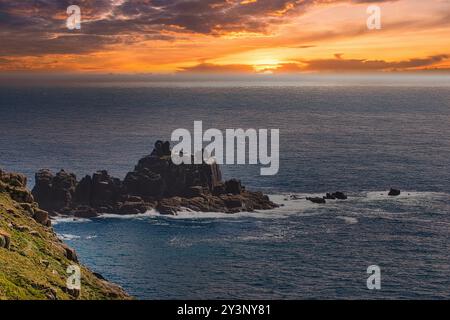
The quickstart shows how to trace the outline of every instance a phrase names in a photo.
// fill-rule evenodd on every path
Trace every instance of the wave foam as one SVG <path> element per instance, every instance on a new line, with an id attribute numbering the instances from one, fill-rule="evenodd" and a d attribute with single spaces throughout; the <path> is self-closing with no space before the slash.
<path id="1" fill-rule="evenodd" d="M 156 218 L 173 219 L 228 219 L 226 220 L 238 219 L 247 217 L 261 219 L 287 218 L 291 216 L 310 216 L 317 215 L 334 210 L 341 210 L 347 213 L 361 213 L 362 207 L 371 202 L 376 203 L 382 201 L 392 204 L 405 205 L 420 203 L 427 201 L 450 199 L 450 195 L 446 193 L 432 192 L 402 191 L 401 195 L 396 197 L 388 196 L 388 191 L 371 191 L 349 194 L 349 199 L 344 201 L 336 200 L 327 200 L 327 204 L 315 204 L 305 199 L 308 197 L 321 197 L 325 193 L 285 193 L 269 195 L 270 199 L 281 206 L 275 209 L 250 212 L 243 212 L 232 214 L 221 212 L 197 212 L 187 209 L 181 211 L 174 215 L 163 215 L 155 210 L 150 210 L 143 214 L 129 215 L 103 214 L 96 219 L 135 219 L 139 220 Z M 88 222 L 92 220 L 67 217 L 59 217 L 53 219 L 56 225 L 58 223 Z M 355 224 L 359 221 L 355 218 L 341 215 L 336 218 L 342 219 L 347 223 Z M 372 212 L 382 209 L 368 208 Z"/>
<path id="2" fill-rule="evenodd" d="M 61 240 L 65 241 L 69 241 L 79 239 L 82 237 L 76 235 L 70 234 L 57 234 L 57 237 Z"/>

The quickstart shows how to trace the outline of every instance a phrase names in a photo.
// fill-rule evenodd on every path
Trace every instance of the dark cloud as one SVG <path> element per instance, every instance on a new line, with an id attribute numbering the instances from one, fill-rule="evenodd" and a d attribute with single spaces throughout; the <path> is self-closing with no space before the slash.
<path id="1" fill-rule="evenodd" d="M 335 59 L 326 59 L 303 61 L 301 62 L 306 66 L 302 69 L 306 71 L 317 71 L 340 72 L 363 71 L 381 71 L 404 70 L 427 67 L 446 60 L 450 57 L 449 55 L 438 55 L 425 58 L 416 58 L 403 61 L 393 62 L 389 62 L 382 60 L 370 60 L 348 59 L 343 59 L 342 57 Z"/>
<path id="2" fill-rule="evenodd" d="M 99 19 L 111 9 L 111 1 L 107 0 L 82 0 L 78 1 L 52 0 L 14 1 L 0 0 L 0 38 L 2 42 L 0 49 L 0 55 L 7 56 L 58 54 L 72 53 L 75 54 L 91 52 L 100 47 L 109 44 L 116 43 L 117 39 L 103 37 L 100 35 L 74 31 L 70 31 L 66 28 L 67 8 L 75 2 L 81 6 L 84 19 Z"/>
<path id="3" fill-rule="evenodd" d="M 170 36 L 161 31 L 170 31 L 175 34 L 189 32 L 214 35 L 219 35 L 223 33 L 244 31 L 266 33 L 271 25 L 278 23 L 288 16 L 306 11 L 311 5 L 319 3 L 348 2 L 353 0 L 261 0 L 246 3 L 241 0 L 25 0 L 0 0 L 0 35 L 2 42 L 0 54 L 4 56 L 10 55 L 79 54 L 93 52 L 107 45 L 154 39 L 163 40 L 173 40 L 175 36 Z M 83 21 L 81 31 L 70 31 L 65 27 L 67 7 L 75 4 L 81 7 Z"/>

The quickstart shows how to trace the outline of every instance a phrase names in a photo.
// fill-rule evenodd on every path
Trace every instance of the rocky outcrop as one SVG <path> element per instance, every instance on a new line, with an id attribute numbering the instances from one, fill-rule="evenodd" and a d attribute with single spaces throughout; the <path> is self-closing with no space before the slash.
<path id="1" fill-rule="evenodd" d="M 342 200 L 347 200 L 348 198 L 348 197 L 345 193 L 341 192 L 337 191 L 339 192 L 332 193 L 331 196 L 332 197 L 335 199 Z"/>
<path id="2" fill-rule="evenodd" d="M 27 179 L 24 175 L 15 173 L 8 173 L 4 171 L 0 170 L 0 192 L 5 192 L 9 194 L 11 198 L 20 203 L 25 203 L 30 204 L 34 202 L 34 199 L 30 192 L 26 189 Z"/>
<path id="3" fill-rule="evenodd" d="M 58 239 L 50 225 L 47 212 L 39 208 L 30 192 L 26 188 L 26 179 L 23 175 L 5 172 L 0 169 L 0 300 L 70 300 L 75 299 L 94 300 L 117 299 L 131 299 L 128 295 L 119 287 L 103 279 L 100 279 L 87 268 L 79 264 L 76 252 Z M 82 285 L 81 290 L 67 288 L 67 268 L 74 265 L 79 265 L 82 275 Z M 61 179 L 52 177 L 46 173 L 44 175 L 48 181 L 51 188 L 55 186 L 60 190 L 72 191 L 68 183 L 72 178 L 67 174 L 60 174 Z M 63 194 L 58 192 L 58 196 Z"/>
<path id="4" fill-rule="evenodd" d="M 55 214 L 63 214 L 74 215 L 78 217 L 94 217 L 101 213 L 110 213 L 123 215 L 144 213 L 149 210 L 155 208 L 163 214 L 172 214 L 185 209 L 204 212 L 223 212 L 232 213 L 242 211 L 248 211 L 270 209 L 278 206 L 261 193 L 247 191 L 240 181 L 235 179 L 223 182 L 221 171 L 215 162 L 189 165 L 176 165 L 172 162 L 169 142 L 157 141 L 151 154 L 139 160 L 133 171 L 129 172 L 123 181 L 110 176 L 107 171 L 99 171 L 90 176 L 86 176 L 78 182 L 75 175 L 61 171 L 54 176 L 49 170 L 41 170 L 36 175 L 36 184 L 32 193 L 41 207 Z"/>
<path id="5" fill-rule="evenodd" d="M 400 190 L 391 188 L 388 194 L 390 196 L 398 196 L 402 193 L 401 192 Z"/>
<path id="6" fill-rule="evenodd" d="M 346 200 L 349 198 L 348 197 L 345 193 L 341 192 L 337 191 L 339 192 L 330 193 L 326 193 L 326 195 L 322 197 L 307 197 L 306 200 L 310 201 L 317 204 L 324 204 L 328 201 L 326 200 Z"/>
<path id="7" fill-rule="evenodd" d="M 39 208 L 38 204 L 34 200 L 32 193 L 27 189 L 27 179 L 24 175 L 15 173 L 8 173 L 4 171 L 0 170 L 0 193 L 8 194 L 10 198 L 18 203 L 18 206 L 26 212 L 28 216 L 32 218 L 37 222 L 44 226 L 49 227 L 51 226 L 51 221 L 47 212 Z"/>
<path id="8" fill-rule="evenodd" d="M 319 197 L 307 197 L 306 200 L 310 201 L 317 204 L 325 204 L 326 202 L 327 201 L 323 198 Z"/>

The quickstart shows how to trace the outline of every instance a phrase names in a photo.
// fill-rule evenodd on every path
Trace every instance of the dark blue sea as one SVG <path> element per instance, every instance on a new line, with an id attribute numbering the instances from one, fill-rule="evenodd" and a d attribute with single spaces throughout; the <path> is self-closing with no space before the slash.
<path id="1" fill-rule="evenodd" d="M 159 139 L 169 140 L 173 130 L 180 128 L 193 129 L 193 121 L 202 120 L 204 128 L 280 128 L 280 173 L 275 176 L 259 176 L 259 166 L 224 166 L 225 178 L 238 177 L 248 188 L 263 191 L 285 207 L 270 211 L 234 215 L 184 212 L 175 217 L 165 217 L 153 212 L 138 216 L 115 217 L 108 215 L 92 220 L 57 219 L 54 227 L 59 236 L 76 249 L 83 263 L 124 288 L 139 299 L 394 299 L 450 299 L 450 79 L 444 77 L 432 82 L 391 80 L 375 81 L 338 81 L 239 82 L 233 81 L 189 82 L 83 83 L 75 85 L 9 85 L 0 87 L 0 168 L 27 174 L 31 188 L 34 174 L 39 168 L 66 169 L 81 177 L 103 168 L 121 179 L 134 167 L 138 159 L 151 152 L 154 142 Z M 349 194 L 349 200 L 318 205 L 307 201 L 302 197 L 340 190 Z M 376 264 L 381 268 L 381 290 L 367 290 L 367 267 Z M 401 197 L 387 197 L 390 186 L 403 190 Z M 290 200 L 289 195 L 297 195 L 300 199 Z"/>

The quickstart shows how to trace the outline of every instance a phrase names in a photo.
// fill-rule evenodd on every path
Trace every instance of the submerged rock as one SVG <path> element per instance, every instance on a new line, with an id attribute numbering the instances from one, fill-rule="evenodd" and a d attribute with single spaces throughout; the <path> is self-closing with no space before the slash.
<path id="1" fill-rule="evenodd" d="M 348 197 L 345 193 L 341 192 L 337 191 L 339 192 L 331 193 L 326 193 L 326 194 L 323 198 L 323 199 L 328 200 L 344 200 L 348 199 Z"/>
<path id="2" fill-rule="evenodd" d="M 47 227 L 51 227 L 51 222 L 48 216 L 48 212 L 40 209 L 33 196 L 31 192 L 27 188 L 27 180 L 25 176 L 21 174 L 13 173 L 7 173 L 4 171 L 0 170 L 0 193 L 6 193 L 13 200 L 17 203 L 16 206 L 26 212 L 28 216 L 32 218 L 39 223 Z M 13 210 L 9 209 L 12 211 L 12 214 L 15 214 Z"/>
<path id="3" fill-rule="evenodd" d="M 340 200 L 344 200 L 348 199 L 348 197 L 345 193 L 341 192 L 338 191 L 338 192 L 333 193 L 332 196 L 337 199 Z"/>
<path id="4" fill-rule="evenodd" d="M 335 200 L 336 198 L 333 194 L 329 193 L 326 193 L 326 196 L 324 196 L 324 199 L 329 200 Z"/>
<path id="5" fill-rule="evenodd" d="M 323 198 L 317 197 L 307 197 L 306 200 L 310 201 L 317 204 L 325 204 L 326 202 L 327 201 Z"/>
<path id="6" fill-rule="evenodd" d="M 64 244 L 61 245 L 64 251 L 64 254 L 68 260 L 78 263 L 78 257 L 75 250 Z"/>
<path id="7" fill-rule="evenodd" d="M 51 226 L 51 221 L 49 218 L 48 212 L 45 211 L 37 208 L 35 209 L 34 210 L 34 214 L 33 216 L 34 220 L 43 225 L 49 227 Z"/>

